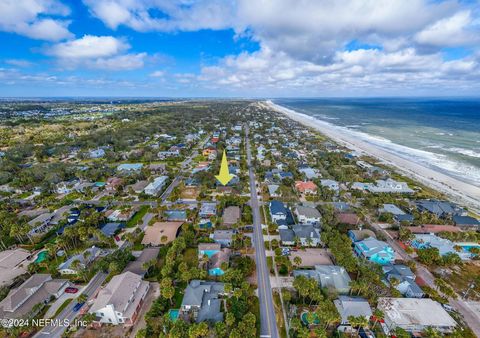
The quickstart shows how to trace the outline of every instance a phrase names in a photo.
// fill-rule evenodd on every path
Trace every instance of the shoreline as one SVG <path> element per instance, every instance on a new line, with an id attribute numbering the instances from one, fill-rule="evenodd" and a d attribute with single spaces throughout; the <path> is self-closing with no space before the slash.
<path id="1" fill-rule="evenodd" d="M 477 213 L 480 213 L 480 188 L 473 185 L 409 160 L 396 155 L 345 133 L 339 128 L 317 118 L 303 114 L 276 104 L 270 101 L 263 101 L 259 103 L 270 109 L 285 115 L 289 118 L 307 127 L 312 127 L 324 135 L 343 146 L 355 151 L 371 156 L 392 167 L 401 173 L 431 188 L 443 193 L 455 201 L 468 207 Z"/>

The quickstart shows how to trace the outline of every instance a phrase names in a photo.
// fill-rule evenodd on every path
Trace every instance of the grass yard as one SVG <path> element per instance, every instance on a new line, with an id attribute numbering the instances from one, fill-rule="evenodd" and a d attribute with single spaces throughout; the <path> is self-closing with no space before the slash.
<path id="1" fill-rule="evenodd" d="M 470 283 L 475 282 L 475 285 L 473 289 L 469 291 L 468 296 L 469 299 L 479 301 L 480 299 L 480 265 L 477 261 L 472 263 L 465 263 L 461 268 L 449 275 L 443 278 L 454 288 L 456 292 L 461 293 L 465 291 L 469 287 Z"/>
<path id="2" fill-rule="evenodd" d="M 198 256 L 197 249 L 195 248 L 186 248 L 183 257 L 184 255 L 184 260 L 190 268 L 191 267 L 198 267 Z"/>
<path id="3" fill-rule="evenodd" d="M 151 207 L 143 205 L 139 210 L 126 224 L 126 227 L 129 228 L 136 226 L 142 219 Z"/>

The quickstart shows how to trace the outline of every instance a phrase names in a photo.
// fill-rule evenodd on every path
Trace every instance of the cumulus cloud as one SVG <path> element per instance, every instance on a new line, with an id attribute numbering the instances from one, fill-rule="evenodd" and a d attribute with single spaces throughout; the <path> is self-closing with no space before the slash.
<path id="1" fill-rule="evenodd" d="M 150 74 L 151 77 L 162 77 L 166 74 L 165 73 L 164 71 L 157 71 L 159 70 L 155 71 L 151 73 Z"/>
<path id="2" fill-rule="evenodd" d="M 138 31 L 160 31 L 167 32 L 179 30 L 188 31 L 193 31 L 201 29 L 221 29 L 229 27 L 231 21 L 233 8 L 233 2 L 221 0 L 200 0 L 196 1 L 184 0 L 175 0 L 171 1 L 155 0 L 84 0 L 84 3 L 90 8 L 90 12 L 96 17 L 103 21 L 108 27 L 115 29 L 122 24 Z M 155 15 L 151 13 L 155 11 L 161 11 L 164 15 Z"/>
<path id="3" fill-rule="evenodd" d="M 84 66 L 88 68 L 110 70 L 126 70 L 137 69 L 143 67 L 147 53 L 138 53 L 122 54 L 130 48 L 130 45 L 121 39 L 110 36 L 98 36 L 86 35 L 81 38 L 56 44 L 47 50 L 47 54 L 55 56 L 63 67 L 68 68 L 75 68 L 80 66 Z"/>
<path id="4" fill-rule="evenodd" d="M 52 18 L 51 16 L 67 17 L 71 11 L 59 1 L 55 0 L 4 0 L 0 2 L 0 30 L 15 33 L 26 36 L 33 39 L 52 41 L 58 41 L 72 36 L 68 29 L 69 21 L 64 19 Z"/>

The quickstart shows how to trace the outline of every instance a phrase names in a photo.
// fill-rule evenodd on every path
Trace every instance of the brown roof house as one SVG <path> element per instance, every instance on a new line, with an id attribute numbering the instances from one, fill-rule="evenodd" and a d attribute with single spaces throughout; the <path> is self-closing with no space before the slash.
<path id="1" fill-rule="evenodd" d="M 236 224 L 240 220 L 241 214 L 240 208 L 237 206 L 229 206 L 224 210 L 222 218 L 223 222 L 223 225 L 231 227 L 232 226 Z"/>

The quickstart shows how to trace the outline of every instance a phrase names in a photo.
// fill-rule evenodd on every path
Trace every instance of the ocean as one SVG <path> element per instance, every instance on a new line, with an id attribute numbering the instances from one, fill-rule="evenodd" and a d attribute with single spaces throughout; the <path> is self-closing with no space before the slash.
<path id="1" fill-rule="evenodd" d="M 355 98 L 330 98 L 328 99 L 273 99 L 274 103 L 290 109 L 313 117 L 338 127 L 343 132 L 352 134 L 366 142 L 373 144 L 382 149 L 399 156 L 416 162 L 463 181 L 480 187 L 480 99 L 462 98 L 458 99 L 404 98 L 359 99 Z"/>

